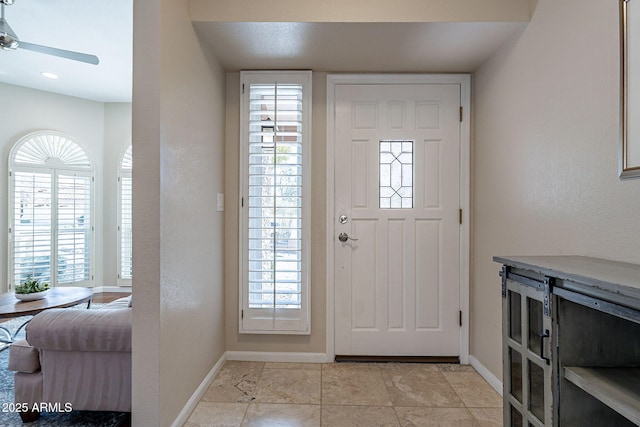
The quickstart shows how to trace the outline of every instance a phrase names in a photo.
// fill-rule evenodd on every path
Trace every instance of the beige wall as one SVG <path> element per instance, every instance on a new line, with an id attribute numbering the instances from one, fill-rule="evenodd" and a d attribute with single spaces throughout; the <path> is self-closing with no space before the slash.
<path id="1" fill-rule="evenodd" d="M 311 336 L 239 334 L 238 310 L 239 306 L 239 262 L 238 258 L 239 214 L 239 154 L 240 78 L 239 73 L 229 73 L 227 76 L 225 184 L 226 209 L 225 216 L 225 267 L 226 343 L 228 351 L 296 352 L 315 353 L 325 353 L 326 342 L 326 191 L 326 73 L 313 73 L 312 126 L 312 161 L 311 240 Z"/>
<path id="2" fill-rule="evenodd" d="M 164 0 L 160 2 L 134 2 L 134 64 L 133 141 L 134 164 L 133 177 L 134 276 L 133 281 L 133 424 L 137 426 L 167 426 L 173 423 L 201 383 L 224 353 L 223 214 L 216 211 L 216 194 L 223 191 L 224 165 L 224 110 L 225 76 L 215 59 L 206 57 L 189 20 L 186 0 Z"/>
<path id="3" fill-rule="evenodd" d="M 2 171 L 7 170 L 10 150 L 19 139 L 32 132 L 43 130 L 55 130 L 66 134 L 76 139 L 87 151 L 94 163 L 96 180 L 95 185 L 96 196 L 95 203 L 95 251 L 94 286 L 116 286 L 116 249 L 115 240 L 116 234 L 115 211 L 116 189 L 115 181 L 117 164 L 116 158 L 126 141 L 131 141 L 131 103 L 102 103 L 8 84 L 0 83 L 0 98 L 5 106 L 0 122 L 0 144 Z M 0 292 L 6 292 L 7 256 L 8 239 L 6 227 L 0 227 L 0 272 L 4 275 L 0 281 Z M 7 224 L 8 199 L 7 195 L 8 183 L 6 173 L 1 173 L 0 180 L 0 223 Z"/>
<path id="4" fill-rule="evenodd" d="M 640 180 L 622 181 L 617 178 L 619 103 L 618 3 L 598 0 L 539 0 L 531 22 L 521 35 L 506 45 L 477 71 L 474 82 L 475 92 L 474 118 L 475 124 L 473 172 L 473 211 L 471 353 L 495 375 L 501 379 L 501 308 L 499 266 L 491 260 L 496 255 L 575 254 L 640 263 L 640 220 Z"/>
<path id="5" fill-rule="evenodd" d="M 191 0 L 190 10 L 193 21 L 278 22 L 460 22 L 483 21 L 488 22 L 529 21 L 529 0 L 400 0 L 396 2 L 385 0 L 302 0 L 245 0 L 227 1 Z"/>
<path id="6" fill-rule="evenodd" d="M 308 336 L 238 335 L 237 291 L 238 275 L 237 250 L 239 74 L 224 75 L 216 65 L 211 72 L 189 24 L 185 1 L 164 1 L 160 4 L 135 2 L 134 153 L 135 293 L 145 297 L 135 299 L 134 322 L 134 423 L 138 425 L 165 425 L 172 421 L 223 351 L 325 352 L 325 150 L 325 74 L 314 74 L 313 194 L 312 207 L 312 334 Z M 617 6 L 597 0 L 539 0 L 530 26 L 481 67 L 475 75 L 475 125 L 473 175 L 473 217 L 471 354 L 501 378 L 499 266 L 491 261 L 492 256 L 500 254 L 576 253 L 640 263 L 639 224 L 634 218 L 640 207 L 640 180 L 622 182 L 617 178 L 618 102 Z M 223 190 L 226 196 L 223 293 L 222 215 L 215 212 L 215 193 Z"/>

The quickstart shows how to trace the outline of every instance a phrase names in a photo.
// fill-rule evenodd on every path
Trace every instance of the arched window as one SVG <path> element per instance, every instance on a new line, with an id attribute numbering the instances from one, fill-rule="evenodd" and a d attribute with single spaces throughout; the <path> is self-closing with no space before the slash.
<path id="1" fill-rule="evenodd" d="M 132 279 L 132 160 L 132 147 L 130 144 L 122 156 L 119 168 L 118 175 L 118 267 L 118 284 L 121 286 L 130 286 Z"/>
<path id="2" fill-rule="evenodd" d="M 30 277 L 56 286 L 62 284 L 72 284 L 78 286 L 91 286 L 93 275 L 93 196 L 94 189 L 93 163 L 83 148 L 69 136 L 53 131 L 42 131 L 26 135 L 14 145 L 9 156 L 10 179 L 9 184 L 9 290 Z"/>

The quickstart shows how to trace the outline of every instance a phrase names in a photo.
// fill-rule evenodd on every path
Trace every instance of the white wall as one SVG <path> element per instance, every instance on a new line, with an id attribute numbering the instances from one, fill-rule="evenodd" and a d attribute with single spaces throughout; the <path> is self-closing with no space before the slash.
<path id="1" fill-rule="evenodd" d="M 520 36 L 507 44 L 475 73 L 475 124 L 473 174 L 473 216 L 471 353 L 495 375 L 501 379 L 501 307 L 499 265 L 491 261 L 494 255 L 577 254 L 640 263 L 640 180 L 622 181 L 617 177 L 619 129 L 619 61 L 618 2 L 597 0 L 539 0 L 530 23 Z"/>
<path id="2" fill-rule="evenodd" d="M 109 182 L 115 175 L 114 167 L 118 165 L 112 163 L 113 153 L 119 150 L 119 142 L 130 134 L 130 104 L 108 104 L 0 83 L 0 99 L 4 108 L 0 120 L 0 130 L 1 170 L 7 172 L 9 153 L 14 144 L 24 135 L 41 130 L 56 130 L 72 137 L 85 148 L 94 162 L 96 179 L 95 222 L 96 261 L 94 273 L 94 286 L 115 285 L 115 275 L 111 261 L 103 263 L 103 259 L 116 259 L 116 246 L 103 244 L 105 237 L 115 233 L 115 225 L 108 215 L 103 215 L 115 201 L 115 193 L 111 192 Z M 0 292 L 6 292 L 8 235 L 6 226 L 1 226 L 0 231 L 0 287 Z M 0 224 L 8 224 L 8 173 L 1 173 L 0 180 Z"/>
<path id="3" fill-rule="evenodd" d="M 133 186 L 134 273 L 133 278 L 133 424 L 137 426 L 166 426 L 173 422 L 194 392 L 225 351 L 224 326 L 223 252 L 224 229 L 222 212 L 216 212 L 216 194 L 224 189 L 224 115 L 225 75 L 214 58 L 207 58 L 200 45 L 190 22 L 186 0 L 164 0 L 160 2 L 134 2 L 134 19 Z"/>

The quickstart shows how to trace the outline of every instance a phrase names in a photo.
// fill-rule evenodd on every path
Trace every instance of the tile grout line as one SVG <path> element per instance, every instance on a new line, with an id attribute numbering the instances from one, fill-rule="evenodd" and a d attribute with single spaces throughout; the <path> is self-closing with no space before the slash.
<path id="1" fill-rule="evenodd" d="M 384 407 L 387 405 L 348 405 L 341 401 L 337 402 L 332 405 L 327 405 L 324 384 L 324 380 L 326 364 L 320 364 L 319 386 L 320 397 L 318 405 L 312 403 L 296 402 L 289 403 L 294 407 L 318 406 L 320 411 L 319 416 L 319 422 L 321 427 L 324 418 L 323 414 L 325 406 L 330 406 L 346 408 L 347 407 L 362 407 L 375 406 Z M 260 386 L 265 380 L 264 374 L 270 370 L 285 369 L 294 369 L 290 368 L 272 367 L 268 369 L 264 363 L 260 366 L 260 371 L 253 390 L 251 400 L 247 403 L 240 421 L 240 425 L 250 420 L 249 416 L 250 412 L 249 409 L 252 403 L 257 405 L 262 404 L 289 404 L 286 402 L 258 402 L 255 400 Z M 459 371 L 442 369 L 439 365 L 434 372 L 438 372 L 460 400 L 463 404 L 461 408 L 464 408 L 476 424 L 481 421 L 471 411 L 471 409 L 479 410 L 490 409 L 500 409 L 499 407 L 469 406 L 463 399 L 458 389 L 454 385 L 446 374 L 450 372 L 454 374 Z M 393 394 L 384 378 L 384 371 L 379 364 L 374 364 L 374 370 L 382 383 L 382 388 L 387 394 L 393 413 L 396 422 L 401 426 L 400 416 L 397 409 L 406 407 L 394 404 Z M 425 406 L 420 405 L 412 406 L 411 405 L 406 408 L 421 408 Z M 446 407 L 432 406 L 427 406 L 430 408 L 436 408 L 440 409 Z M 445 408 L 458 409 L 458 407 L 448 407 Z M 303 366 L 299 369 L 305 369 Z M 474 370 L 469 372 L 478 372 Z"/>
<path id="2" fill-rule="evenodd" d="M 319 426 L 322 427 L 323 407 L 324 404 L 323 399 L 323 382 L 324 364 L 321 364 L 320 368 L 320 419 Z"/>
<path id="3" fill-rule="evenodd" d="M 465 409 L 469 412 L 474 421 L 474 423 L 478 423 L 480 422 L 473 413 L 470 409 L 486 409 L 486 407 L 477 407 L 475 406 L 471 407 L 467 404 L 458 391 L 457 387 L 454 387 L 454 386 L 449 380 L 446 374 L 445 376 L 444 373 L 446 371 L 441 371 L 443 374 L 443 376 L 447 382 L 451 387 L 459 398 L 463 404 Z M 477 375 L 477 372 L 474 367 L 473 373 L 474 371 Z"/>
<path id="4" fill-rule="evenodd" d="M 251 404 L 251 402 L 249 402 L 246 407 L 243 414 L 242 419 L 240 421 L 239 427 L 242 426 L 243 422 L 244 422 L 246 417 L 249 410 L 249 408 Z"/>

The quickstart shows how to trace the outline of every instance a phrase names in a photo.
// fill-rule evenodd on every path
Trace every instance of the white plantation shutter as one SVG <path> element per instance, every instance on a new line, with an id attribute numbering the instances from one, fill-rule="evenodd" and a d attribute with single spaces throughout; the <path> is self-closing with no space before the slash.
<path id="1" fill-rule="evenodd" d="M 118 202 L 118 214 L 119 218 L 118 231 L 118 240 L 119 244 L 118 253 L 118 264 L 119 268 L 118 277 L 118 285 L 130 286 L 132 279 L 132 174 L 132 147 L 130 144 L 123 156 L 120 166 L 118 180 L 118 191 L 119 195 Z"/>
<path id="2" fill-rule="evenodd" d="M 12 174 L 13 202 L 11 229 L 13 261 L 8 264 L 13 267 L 13 277 L 9 277 L 10 283 L 17 284 L 27 279 L 28 276 L 39 279 L 44 282 L 51 283 L 50 263 L 52 246 L 51 232 L 52 228 L 52 173 L 43 173 L 23 171 L 17 171 Z"/>
<path id="3" fill-rule="evenodd" d="M 71 284 L 79 286 L 90 286 L 92 279 L 93 251 L 93 180 L 92 163 L 84 150 L 74 141 L 61 133 L 45 131 L 27 135 L 15 144 L 9 156 L 10 179 L 9 236 L 9 286 L 11 290 L 30 276 L 54 286 L 61 284 Z"/>
<path id="4" fill-rule="evenodd" d="M 241 308 L 240 331 L 252 333 L 309 333 L 308 226 L 308 205 L 310 138 L 310 72 L 243 72 L 243 128 L 241 182 L 242 187 L 241 274 Z"/>
<path id="5" fill-rule="evenodd" d="M 91 214 L 92 198 L 92 175 L 62 171 L 57 173 L 57 241 L 58 267 L 59 271 L 56 283 L 74 284 L 74 286 L 89 286 L 91 278 L 91 255 L 92 229 L 93 219 Z"/>
<path id="6" fill-rule="evenodd" d="M 74 141 L 65 135 L 57 132 L 49 131 L 44 131 L 30 134 L 20 140 L 14 147 L 14 153 L 11 160 L 13 164 L 19 165 L 21 164 L 25 165 L 44 166 L 50 165 L 52 161 L 70 168 L 86 170 L 91 170 L 92 166 L 91 162 L 85 151 Z"/>

